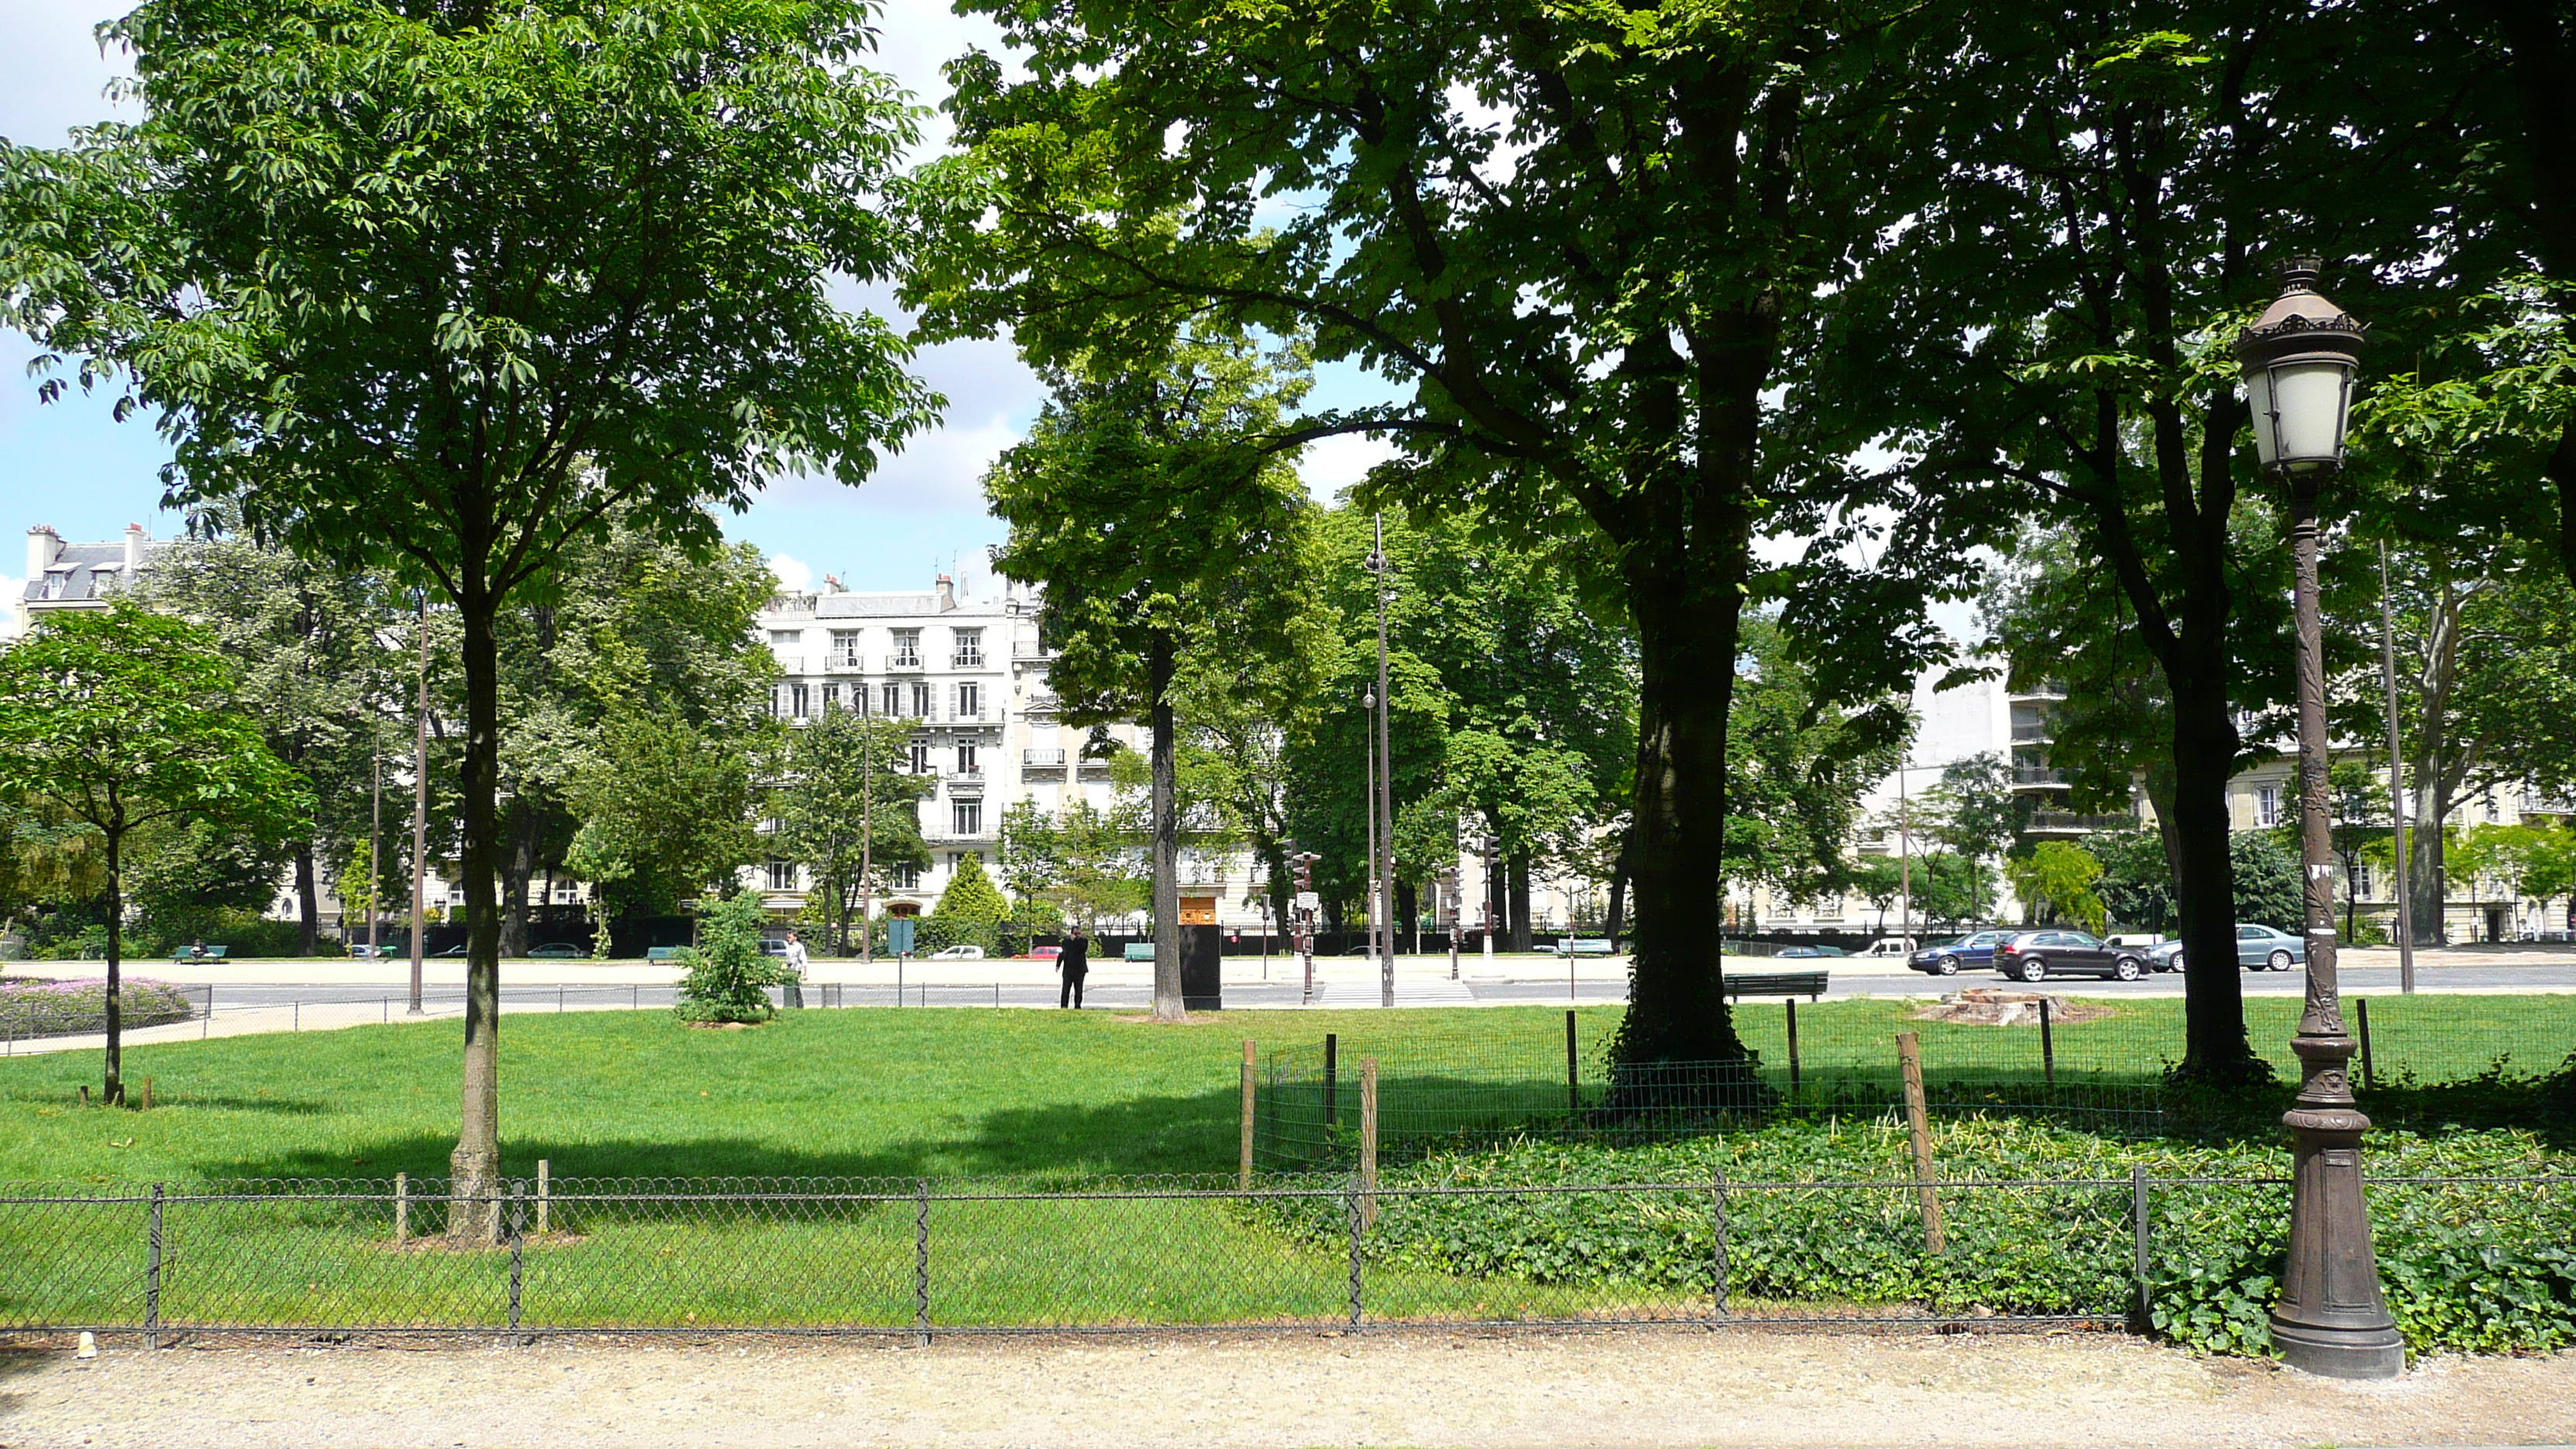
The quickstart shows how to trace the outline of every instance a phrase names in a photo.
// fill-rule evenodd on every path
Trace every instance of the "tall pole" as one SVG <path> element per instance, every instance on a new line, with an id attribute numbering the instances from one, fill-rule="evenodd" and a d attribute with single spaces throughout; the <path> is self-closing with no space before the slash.
<path id="1" fill-rule="evenodd" d="M 1375 771 L 1377 764 L 1372 716 L 1376 703 L 1374 692 L 1366 692 L 1363 699 L 1364 765 L 1364 801 L 1367 861 L 1363 882 L 1368 923 L 1368 955 L 1379 956 L 1381 922 L 1377 905 L 1378 825 Z"/>
<path id="2" fill-rule="evenodd" d="M 379 952 L 382 915 L 380 907 L 383 759 L 382 740 L 379 732 L 374 752 L 371 803 L 371 824 L 368 880 L 367 885 L 368 913 L 368 959 L 375 960 Z"/>
<path id="3" fill-rule="evenodd" d="M 2287 478 L 2291 506 L 2306 980 L 2305 1004 L 2291 1045 L 2302 1065 L 2303 1084 L 2284 1120 L 2293 1140 L 2289 1241 L 2270 1323 L 2272 1340 L 2290 1366 L 2335 1378 L 2378 1379 L 2402 1375 L 2405 1355 L 2381 1286 L 2365 1202 L 2361 1148 L 2371 1121 L 2356 1107 L 2348 1066 L 2357 1050 L 2341 1010 L 2334 917 L 2329 751 L 2318 578 L 2320 483 L 2340 468 L 2347 404 L 2363 334 L 2360 325 L 2313 291 L 2317 261 L 2300 257 L 2285 268 L 2283 292 L 2234 345 L 2249 388 L 2258 458 Z"/>
<path id="4" fill-rule="evenodd" d="M 2383 540 L 2379 548 L 2380 560 L 2383 663 L 2390 770 L 2390 785 L 2394 834 L 2394 884 L 2402 993 L 2413 994 L 2416 988 L 2409 875 L 2408 804 L 2403 775 L 2401 735 L 2395 665 L 2388 546 Z"/>
<path id="5" fill-rule="evenodd" d="M 1395 1005 L 1394 962 L 1396 931 L 1393 908 L 1393 879 L 1396 852 L 1393 832 L 1395 825 L 1391 777 L 1392 772 L 1387 607 L 1390 597 L 1388 561 L 1384 551 L 1382 514 L 1373 516 L 1375 545 L 1369 562 L 1376 596 L 1377 650 L 1377 697 L 1376 742 L 1378 757 L 1377 782 L 1383 817 L 1384 869 L 1379 875 L 1380 906 L 1386 923 L 1385 950 L 1381 957 L 1382 1007 L 1391 1008 Z"/>
<path id="6" fill-rule="evenodd" d="M 426 748 L 428 728 L 426 594 L 424 589 L 416 604 L 416 632 L 418 649 L 414 808 L 412 851 L 412 880 L 409 959 L 410 964 L 408 1014 L 424 1015 L 423 997 L 425 910 L 425 856 L 427 787 Z"/>
<path id="7" fill-rule="evenodd" d="M 1900 845 L 1900 876 L 1902 907 L 1900 938 L 1909 952 L 1912 948 L 1912 931 L 1909 821 L 1906 767 L 1900 762 L 1899 774 L 1900 794 L 1899 837 Z"/>
<path id="8" fill-rule="evenodd" d="M 859 686 L 861 706 L 863 817 L 860 895 L 862 955 L 862 965 L 872 964 L 873 906 L 872 899 L 872 807 L 875 743 L 871 693 L 863 680 Z"/>

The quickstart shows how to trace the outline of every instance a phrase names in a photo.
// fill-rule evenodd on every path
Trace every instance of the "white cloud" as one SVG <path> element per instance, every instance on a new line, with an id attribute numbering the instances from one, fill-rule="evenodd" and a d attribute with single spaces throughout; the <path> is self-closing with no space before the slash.
<path id="1" fill-rule="evenodd" d="M 809 565 L 785 553 L 775 553 L 768 558 L 768 566 L 784 591 L 803 591 L 812 588 L 814 573 Z"/>
<path id="2" fill-rule="evenodd" d="M 26 580 L 0 576 L 0 642 L 16 638 L 22 630 L 22 601 Z"/>
<path id="3" fill-rule="evenodd" d="M 1346 434 L 1321 439 L 1307 446 L 1300 462 L 1300 474 L 1310 493 L 1320 501 L 1329 502 L 1341 491 L 1362 481 L 1372 467 L 1397 455 L 1392 442 L 1355 434 Z"/>

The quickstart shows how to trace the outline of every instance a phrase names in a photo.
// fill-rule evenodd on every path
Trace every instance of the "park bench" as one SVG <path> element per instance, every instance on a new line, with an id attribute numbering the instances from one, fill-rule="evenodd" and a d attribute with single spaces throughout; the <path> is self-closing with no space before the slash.
<path id="1" fill-rule="evenodd" d="M 1724 990 L 1729 997 L 1758 996 L 1792 997 L 1805 994 L 1813 1001 L 1819 999 L 1828 986 L 1828 971 L 1790 972 L 1741 974 L 1730 972 L 1724 976 Z"/>
<path id="2" fill-rule="evenodd" d="M 654 946 L 648 948 L 644 958 L 648 962 L 667 962 L 677 960 L 686 947 L 676 946 Z"/>
<path id="3" fill-rule="evenodd" d="M 1546 948 L 1551 954 L 1582 956 L 1612 956 L 1612 944 L 1607 938 L 1572 938 L 1551 945 Z"/>
<path id="4" fill-rule="evenodd" d="M 223 944 L 198 947 L 182 947 L 175 951 L 171 959 L 173 964 L 185 964 L 197 962 L 221 961 L 227 958 L 229 948 Z"/>
<path id="5" fill-rule="evenodd" d="M 1123 949 L 1123 960 L 1131 962 L 1152 962 L 1155 958 L 1155 946 L 1152 941 L 1126 943 Z"/>

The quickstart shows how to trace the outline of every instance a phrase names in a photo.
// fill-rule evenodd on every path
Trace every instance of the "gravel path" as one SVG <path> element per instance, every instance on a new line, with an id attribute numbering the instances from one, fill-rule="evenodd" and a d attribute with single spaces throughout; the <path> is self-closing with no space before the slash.
<path id="1" fill-rule="evenodd" d="M 880 1343 L 551 1340 L 529 1346 L 196 1344 L 153 1353 L 118 1345 L 85 1362 L 52 1345 L 0 1355 L 0 1446 L 10 1449 L 131 1446 L 540 1446 L 544 1449 L 870 1445 L 1077 1446 L 1657 1446 L 2136 1446 L 2576 1443 L 2576 1356 L 2430 1361 L 2396 1385 L 2347 1386 L 2235 1360 L 2202 1359 L 2116 1337 L 1995 1334 L 1936 1338 L 1736 1332 L 1542 1336 L 1395 1335 L 1084 1341 L 945 1340 L 926 1350 Z"/>

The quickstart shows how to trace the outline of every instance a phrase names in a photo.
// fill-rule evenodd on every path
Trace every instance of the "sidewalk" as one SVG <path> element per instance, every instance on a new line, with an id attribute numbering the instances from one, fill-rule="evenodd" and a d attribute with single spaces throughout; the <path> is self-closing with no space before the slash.
<path id="1" fill-rule="evenodd" d="M 2114 1443 L 2139 1449 L 2216 1449 L 2221 1446 L 2538 1444 L 2576 1442 L 2576 1356 L 2430 1360 L 2394 1384 L 2348 1385 L 2241 1360 L 2200 1358 L 2117 1335 L 1708 1333 L 1685 1330 L 1562 1335 L 1303 1334 L 1233 1338 L 941 1339 L 925 1350 L 897 1340 L 541 1339 L 529 1346 L 389 1341 L 334 1347 L 275 1342 L 191 1343 L 154 1352 L 120 1341 L 85 1362 L 60 1349 L 0 1355 L 0 1443 L 14 1449 L 221 1444 L 231 1449 L 459 1444 L 577 1449 L 766 1449 L 770 1446 L 974 1445 L 1282 1449 L 1327 1445 L 1412 1445 L 1427 1449 L 1679 1449 L 1683 1446 L 1840 1449 L 1930 1445 L 2022 1449 Z"/>

